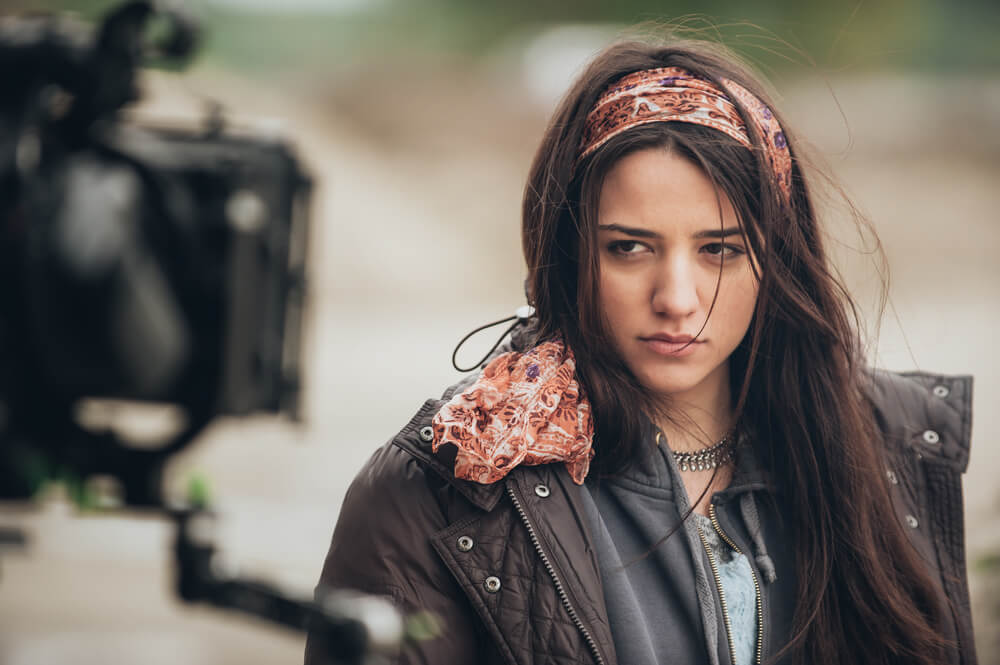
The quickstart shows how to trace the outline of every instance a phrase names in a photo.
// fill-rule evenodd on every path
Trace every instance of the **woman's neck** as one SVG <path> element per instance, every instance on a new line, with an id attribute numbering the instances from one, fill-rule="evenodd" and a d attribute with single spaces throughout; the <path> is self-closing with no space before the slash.
<path id="1" fill-rule="evenodd" d="M 665 416 L 658 418 L 656 423 L 663 432 L 671 449 L 677 451 L 693 451 L 715 444 L 731 431 L 735 423 L 727 371 L 720 376 L 708 378 L 692 390 L 670 396 Z"/>

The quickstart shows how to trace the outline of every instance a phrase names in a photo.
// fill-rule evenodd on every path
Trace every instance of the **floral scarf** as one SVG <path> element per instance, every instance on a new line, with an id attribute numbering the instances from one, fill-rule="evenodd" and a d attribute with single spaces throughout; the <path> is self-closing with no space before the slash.
<path id="1" fill-rule="evenodd" d="M 590 407 L 575 378 L 575 358 L 560 340 L 541 344 L 523 353 L 509 352 L 500 355 L 490 362 L 473 385 L 447 402 L 433 420 L 433 452 L 446 444 L 456 445 L 455 477 L 484 484 L 495 483 L 520 464 L 535 465 L 564 461 L 573 482 L 583 484 L 592 458 L 593 425 Z"/>

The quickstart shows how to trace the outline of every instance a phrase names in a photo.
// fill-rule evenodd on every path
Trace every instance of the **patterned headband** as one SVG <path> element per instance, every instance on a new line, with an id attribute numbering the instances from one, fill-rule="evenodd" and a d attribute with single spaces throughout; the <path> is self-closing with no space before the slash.
<path id="1" fill-rule="evenodd" d="M 634 72 L 620 79 L 603 93 L 587 117 L 579 159 L 585 158 L 613 137 L 633 127 L 654 122 L 678 121 L 697 124 L 721 131 L 748 148 L 752 148 L 752 143 L 744 122 L 734 104 L 726 94 L 712 83 L 700 78 L 683 68 L 669 67 Z M 727 91 L 744 105 L 765 145 L 768 161 L 786 202 L 791 198 L 791 159 L 785 136 L 776 118 L 765 104 L 742 86 L 724 79 Z"/>

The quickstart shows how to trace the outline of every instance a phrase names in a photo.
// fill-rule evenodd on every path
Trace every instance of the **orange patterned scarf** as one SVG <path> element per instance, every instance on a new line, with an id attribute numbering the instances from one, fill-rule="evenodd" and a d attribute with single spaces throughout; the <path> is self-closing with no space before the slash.
<path id="1" fill-rule="evenodd" d="M 726 91 L 682 68 L 668 67 L 635 72 L 620 79 L 602 94 L 588 115 L 578 158 L 583 159 L 613 137 L 633 127 L 654 122 L 678 121 L 702 125 L 722 132 L 752 150 L 752 143 L 745 124 L 731 98 L 737 99 L 745 108 L 763 142 L 772 172 L 786 202 L 790 199 L 792 162 L 784 132 L 769 108 L 753 94 L 733 81 L 723 80 Z"/>
<path id="2" fill-rule="evenodd" d="M 457 449 L 454 472 L 456 477 L 484 484 L 496 482 L 519 464 L 536 465 L 554 462 L 564 462 L 573 481 L 581 485 L 587 475 L 592 457 L 593 426 L 590 407 L 575 378 L 575 362 L 572 352 L 560 341 L 543 343 L 523 353 L 509 352 L 500 355 L 490 362 L 474 384 L 444 405 L 433 420 L 433 452 L 446 444 L 456 445 Z"/>

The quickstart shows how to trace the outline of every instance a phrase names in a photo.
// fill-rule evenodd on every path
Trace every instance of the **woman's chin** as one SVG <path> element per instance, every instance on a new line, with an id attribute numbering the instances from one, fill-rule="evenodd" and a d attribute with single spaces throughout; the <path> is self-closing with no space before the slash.
<path id="1" fill-rule="evenodd" d="M 675 375 L 667 376 L 660 375 L 644 377 L 642 381 L 643 385 L 653 392 L 666 397 L 678 396 L 690 392 L 696 388 L 704 381 L 704 375 L 695 375 L 684 373 L 676 373 Z"/>
<path id="2" fill-rule="evenodd" d="M 701 399 L 713 400 L 718 390 L 727 390 L 728 380 L 727 365 L 723 364 L 715 367 L 707 367 L 703 365 L 676 365 L 668 368 L 660 367 L 657 371 L 635 372 L 640 381 L 647 389 L 666 398 L 675 398 L 687 395 L 693 398 L 699 395 Z"/>

